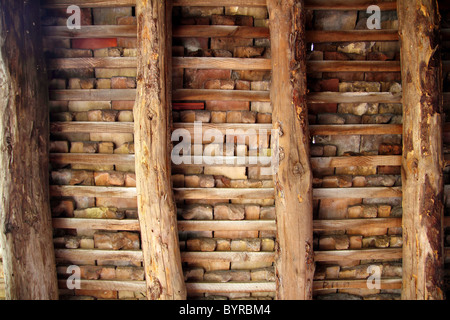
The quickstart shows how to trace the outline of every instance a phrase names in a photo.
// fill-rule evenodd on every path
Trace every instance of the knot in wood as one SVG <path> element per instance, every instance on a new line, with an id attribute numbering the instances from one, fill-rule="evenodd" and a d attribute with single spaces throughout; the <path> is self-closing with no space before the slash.
<path id="1" fill-rule="evenodd" d="M 153 120 L 155 116 L 153 112 L 149 110 L 147 112 L 147 119 L 151 121 Z"/>
<path id="2" fill-rule="evenodd" d="M 284 160 L 285 158 L 285 154 L 284 149 L 285 148 L 281 147 L 279 149 L 279 160 L 280 162 Z"/>
<path id="3" fill-rule="evenodd" d="M 296 163 L 293 168 L 293 174 L 296 175 L 302 175 L 304 172 L 303 165 L 302 167 L 301 163 Z"/>

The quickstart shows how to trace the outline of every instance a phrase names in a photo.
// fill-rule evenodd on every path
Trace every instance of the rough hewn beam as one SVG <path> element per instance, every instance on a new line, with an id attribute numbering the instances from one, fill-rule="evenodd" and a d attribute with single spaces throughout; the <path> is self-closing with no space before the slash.
<path id="1" fill-rule="evenodd" d="M 443 111 L 441 75 L 441 62 L 439 36 L 440 19 L 437 0 L 398 0 L 398 10 L 400 27 L 403 94 L 403 137 L 404 141 L 402 170 L 403 192 L 403 235 L 404 239 L 403 254 L 403 282 L 402 299 L 443 299 L 443 198 L 444 194 L 443 175 L 443 158 L 442 145 Z"/>
<path id="2" fill-rule="evenodd" d="M 58 298 L 58 288 L 52 234 L 51 216 L 49 203 L 48 145 L 49 133 L 48 86 L 41 42 L 39 1 L 18 1 L 0 0 L 0 151 L 0 240 L 3 252 L 3 262 L 6 287 L 6 298 L 16 300 L 45 300 Z"/>
<path id="3" fill-rule="evenodd" d="M 312 293 L 314 269 L 313 236 L 312 174 L 310 161 L 308 117 L 306 97 L 306 50 L 305 27 L 305 10 L 303 0 L 267 0 L 270 19 L 273 75 L 271 93 L 271 99 L 273 106 L 273 122 L 274 128 L 279 130 L 279 135 L 275 138 L 279 143 L 279 148 L 273 147 L 277 153 L 280 161 L 278 170 L 274 177 L 276 189 L 277 241 L 276 275 L 277 279 L 277 299 L 312 299 Z"/>
<path id="4" fill-rule="evenodd" d="M 147 297 L 152 300 L 163 300 L 186 299 L 186 289 L 182 269 L 177 226 L 176 207 L 171 182 L 170 146 L 171 74 L 171 1 L 151 0 L 138 0 L 136 8 L 138 24 L 138 56 L 137 99 L 134 112 L 135 120 L 135 141 L 138 208 L 142 239 L 142 245 L 147 286 Z"/>

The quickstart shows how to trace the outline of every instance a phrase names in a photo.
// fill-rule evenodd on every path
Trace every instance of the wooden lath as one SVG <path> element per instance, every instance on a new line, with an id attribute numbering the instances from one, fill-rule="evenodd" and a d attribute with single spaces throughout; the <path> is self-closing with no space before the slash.
<path id="1" fill-rule="evenodd" d="M 276 231 L 276 226 L 275 221 L 269 220 L 256 220 L 252 221 L 248 220 L 240 221 L 203 221 L 192 220 L 188 221 L 182 220 L 178 222 L 178 231 L 256 231 Z M 138 220 L 128 219 L 124 220 L 102 219 L 59 218 L 53 218 L 53 227 L 57 229 L 86 229 L 116 231 L 139 231 L 140 229 Z M 376 218 L 372 219 L 353 219 L 331 220 L 314 220 L 313 227 L 314 232 L 326 232 L 356 228 L 370 228 L 374 227 L 381 228 L 396 228 L 401 227 L 401 218 Z"/>
<path id="2" fill-rule="evenodd" d="M 252 58 L 218 58 L 174 57 L 171 62 L 174 68 L 216 69 L 233 70 L 271 70 L 270 59 Z M 326 61 L 307 61 L 308 73 L 319 72 L 400 72 L 400 62 L 394 61 L 335 61 L 330 60 Z M 106 58 L 71 58 L 49 59 L 47 66 L 51 70 L 72 69 L 93 68 L 136 68 L 138 59 L 130 57 L 108 57 Z"/>
<path id="3" fill-rule="evenodd" d="M 370 5 L 377 4 L 381 10 L 396 10 L 396 1 L 390 2 L 367 0 L 355 0 L 342 2 L 342 0 L 306 0 L 305 5 L 306 9 L 313 10 L 365 10 Z M 66 8 L 69 6 L 74 4 L 84 8 L 113 7 L 132 6 L 136 6 L 136 0 L 61 0 L 42 0 L 41 3 L 42 7 L 47 8 Z M 219 3 L 224 6 L 264 7 L 267 5 L 266 0 L 224 0 Z M 206 0 L 173 0 L 173 6 L 214 6 L 218 5 L 214 1 Z"/>

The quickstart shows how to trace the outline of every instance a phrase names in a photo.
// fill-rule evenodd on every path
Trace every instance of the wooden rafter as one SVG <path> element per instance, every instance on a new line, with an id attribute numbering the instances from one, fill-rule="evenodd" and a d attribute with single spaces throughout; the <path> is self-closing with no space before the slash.
<path id="1" fill-rule="evenodd" d="M 14 300 L 37 300 L 58 299 L 58 291 L 53 247 L 50 205 L 48 189 L 49 180 L 48 169 L 49 121 L 47 76 L 41 43 L 39 5 L 38 1 L 16 1 L 0 0 L 0 31 L 0 195 L 0 240 L 3 253 L 3 263 L 6 287 L 6 298 Z"/>
<path id="2" fill-rule="evenodd" d="M 171 182 L 170 148 L 171 90 L 171 33 L 169 28 L 171 24 L 171 1 L 143 0 L 137 2 L 136 12 L 138 24 L 138 61 L 137 98 L 134 110 L 135 127 L 136 176 L 139 221 L 140 221 L 144 267 L 147 285 L 147 298 L 153 300 L 171 300 L 186 299 L 186 292 L 180 256 L 175 202 Z"/>
<path id="3" fill-rule="evenodd" d="M 268 0 L 269 20 L 272 50 L 272 66 L 273 74 L 272 78 L 271 99 L 273 107 L 273 127 L 278 130 L 277 136 L 273 137 L 273 144 L 272 148 L 279 159 L 279 165 L 274 176 L 276 212 L 277 220 L 277 250 L 276 257 L 277 299 L 312 299 L 314 269 L 313 236 L 313 203 L 312 172 L 310 162 L 308 116 L 306 96 L 307 89 L 306 78 L 306 46 L 305 23 L 305 9 L 303 0 Z M 278 140 L 278 147 L 274 142 Z"/>
<path id="4" fill-rule="evenodd" d="M 443 177 L 443 116 L 441 62 L 439 38 L 439 16 L 437 0 L 398 0 L 399 23 L 400 27 L 403 94 L 403 137 L 404 141 L 402 169 L 403 193 L 403 282 L 402 299 L 443 299 L 443 258 L 444 254 L 443 239 L 444 188 Z"/>

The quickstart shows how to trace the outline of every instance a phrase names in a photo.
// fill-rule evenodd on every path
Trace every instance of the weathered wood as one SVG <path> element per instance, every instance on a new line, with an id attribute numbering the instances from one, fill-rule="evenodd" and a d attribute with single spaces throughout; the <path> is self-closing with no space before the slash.
<path id="1" fill-rule="evenodd" d="M 374 219 L 353 219 L 331 220 L 315 220 L 313 224 L 314 226 L 314 232 L 327 232 L 331 231 L 344 230 L 352 228 L 394 228 L 401 227 L 402 222 L 400 218 L 376 218 Z"/>
<path id="2" fill-rule="evenodd" d="M 305 0 L 305 8 L 312 10 L 361 10 L 365 11 L 371 5 L 378 5 L 381 10 L 392 11 L 396 11 L 396 1 L 391 2 L 387 2 L 382 0 Z"/>
<path id="3" fill-rule="evenodd" d="M 269 22 L 271 32 L 272 74 L 271 100 L 273 107 L 273 124 L 279 135 L 273 139 L 280 145 L 278 147 L 274 141 L 272 149 L 279 158 L 279 165 L 274 176 L 274 183 L 276 187 L 275 198 L 277 222 L 277 255 L 276 262 L 277 298 L 282 300 L 286 299 L 305 300 L 312 299 L 312 284 L 315 269 L 313 251 L 313 200 L 312 173 L 310 161 L 308 115 L 306 99 L 307 90 L 306 75 L 306 62 L 305 9 L 303 0 L 268 0 Z"/>
<path id="4" fill-rule="evenodd" d="M 370 5 L 375 4 L 379 6 L 381 10 L 396 10 L 396 2 L 389 2 L 369 0 L 354 0 L 350 1 L 334 0 L 308 0 L 304 2 L 306 8 L 312 10 L 365 10 Z M 110 7 L 133 6 L 136 4 L 136 0 L 42 0 L 41 3 L 43 8 L 60 8 L 64 9 L 73 4 L 77 5 L 83 8 Z M 267 5 L 265 0 L 222 0 L 219 5 L 227 6 L 264 7 Z M 174 0 L 173 5 L 176 6 L 214 6 L 215 4 L 209 0 Z"/>
<path id="5" fill-rule="evenodd" d="M 43 27 L 43 36 L 50 38 L 112 38 L 123 37 L 136 38 L 136 25 L 97 25 L 95 26 L 84 26 L 80 29 L 68 29 L 67 26 L 55 26 Z"/>
<path id="6" fill-rule="evenodd" d="M 197 89 L 179 89 L 173 91 L 173 101 L 195 101 L 199 100 L 208 101 L 214 101 L 218 100 L 225 101 L 251 101 L 270 102 L 270 96 L 269 92 L 263 91 L 232 90 L 219 90 Z"/>
<path id="7" fill-rule="evenodd" d="M 313 195 L 315 200 L 326 199 L 351 199 L 374 198 L 398 198 L 402 197 L 402 191 L 401 187 L 372 187 L 358 188 L 352 187 L 354 188 L 328 188 L 314 189 Z"/>
<path id="8" fill-rule="evenodd" d="M 387 249 L 375 249 L 353 250 L 344 250 L 322 251 L 315 251 L 315 260 L 318 262 L 337 262 L 353 260 L 374 260 L 378 259 L 387 260 L 397 260 L 402 258 L 402 248 L 391 248 Z"/>
<path id="9" fill-rule="evenodd" d="M 173 57 L 172 62 L 173 68 L 215 69 L 246 70 L 270 70 L 271 68 L 270 59 L 252 58 L 226 58 L 204 57 Z M 47 65 L 49 69 L 69 69 L 92 68 L 137 68 L 137 58 L 129 57 L 121 57 L 123 58 L 111 57 L 104 58 L 72 58 L 50 59 Z"/>
<path id="10" fill-rule="evenodd" d="M 136 13 L 138 24 L 138 60 L 137 99 L 134 110 L 135 122 L 135 140 L 138 210 L 141 229 L 142 246 L 144 257 L 144 266 L 147 284 L 147 298 L 153 300 L 173 300 L 186 299 L 186 291 L 181 263 L 177 225 L 177 215 L 171 180 L 171 161 L 170 157 L 171 143 L 170 135 L 171 109 L 171 45 L 172 41 L 171 32 L 171 1 L 145 0 L 137 0 Z"/>
<path id="11" fill-rule="evenodd" d="M 367 289 L 367 280 L 321 280 L 319 281 L 314 281 L 314 290 L 319 290 L 340 289 Z M 380 287 L 379 289 L 384 290 L 401 289 L 402 285 L 402 279 L 380 279 L 379 283 Z"/>
<path id="12" fill-rule="evenodd" d="M 307 99 L 309 103 L 401 103 L 402 99 L 401 95 L 383 92 L 361 92 L 363 93 L 355 92 L 320 92 L 316 93 L 309 93 Z"/>
<path id="13" fill-rule="evenodd" d="M 0 241 L 3 253 L 3 262 L 6 287 L 6 298 L 14 300 L 37 300 L 58 299 L 58 291 L 52 235 L 50 204 L 48 190 L 48 156 L 49 122 L 47 77 L 41 42 L 39 1 L 16 1 L 0 0 L 0 31 L 0 169 Z"/>
<path id="14" fill-rule="evenodd" d="M 134 133 L 134 123 L 130 122 L 129 123 L 123 122 L 108 123 L 104 122 L 52 122 L 50 126 L 51 133 L 75 133 L 73 132 L 82 133 Z"/>
<path id="15" fill-rule="evenodd" d="M 179 231 L 263 231 L 274 231 L 276 228 L 275 222 L 270 220 L 249 220 L 247 221 L 178 221 L 178 227 Z M 139 221 L 131 219 L 122 220 L 106 219 L 90 219 L 68 218 L 53 218 L 53 227 L 60 229 L 76 229 L 80 228 L 85 229 L 123 231 L 140 231 Z"/>
<path id="16" fill-rule="evenodd" d="M 146 281 L 122 281 L 124 280 L 119 281 L 111 280 L 86 280 L 82 279 L 80 282 L 80 289 L 83 290 L 108 291 L 136 291 L 145 292 L 146 288 Z M 67 289 L 67 280 L 59 280 L 59 289 Z"/>
<path id="17" fill-rule="evenodd" d="M 143 254 L 141 250 L 131 251 L 133 250 L 107 250 L 85 249 L 55 249 L 55 253 L 56 259 L 67 261 L 71 261 L 90 260 L 94 257 L 99 260 L 112 260 L 119 261 L 142 262 L 143 260 Z"/>
<path id="18" fill-rule="evenodd" d="M 308 61 L 307 65 L 307 69 L 308 73 L 321 72 L 400 72 L 400 63 L 396 61 L 337 61 L 330 60 L 326 61 Z"/>
<path id="19" fill-rule="evenodd" d="M 71 164 L 94 165 L 130 165 L 130 166 L 135 164 L 135 155 L 109 154 L 87 154 L 83 153 L 79 154 L 60 153 L 58 154 L 50 154 L 50 163 L 66 165 Z"/>
<path id="20" fill-rule="evenodd" d="M 271 70 L 271 66 L 270 59 L 254 58 L 234 58 L 194 57 L 173 57 L 173 68 L 211 69 L 241 70 Z"/>
<path id="21" fill-rule="evenodd" d="M 402 125 L 392 124 L 366 124 L 362 125 L 359 124 L 355 125 L 310 125 L 310 132 L 312 136 L 315 135 L 382 135 L 386 134 L 390 135 L 397 134 L 402 134 Z"/>
<path id="22" fill-rule="evenodd" d="M 398 41 L 399 39 L 397 30 L 352 30 L 350 31 L 310 31 L 306 33 L 307 41 L 308 43 L 341 42 L 352 42 L 359 41 L 357 42 L 374 41 L 380 42 L 389 41 Z"/>
<path id="23" fill-rule="evenodd" d="M 71 5 L 76 5 L 82 8 L 112 7 L 135 6 L 137 0 L 41 0 L 41 6 L 44 8 L 56 8 L 65 9 Z"/>
<path id="24" fill-rule="evenodd" d="M 403 138 L 404 136 L 402 173 L 403 189 L 403 236 L 404 240 L 403 251 L 403 282 L 402 299 L 443 299 L 443 215 L 444 211 L 443 200 L 444 193 L 443 178 L 443 146 L 442 129 L 443 123 L 441 58 L 440 54 L 439 33 L 440 17 L 436 0 L 399 0 L 398 5 L 401 45 L 403 96 Z"/>
<path id="25" fill-rule="evenodd" d="M 50 59 L 47 64 L 47 68 L 52 70 L 61 69 L 72 69 L 95 68 L 137 68 L 137 58 L 131 57 L 98 57 L 96 58 L 66 58 Z"/>
<path id="26" fill-rule="evenodd" d="M 329 157 L 311 158 L 311 164 L 313 169 L 322 168 L 334 168 L 365 166 L 401 166 L 401 156 L 349 156 L 345 157 Z"/>
<path id="27" fill-rule="evenodd" d="M 184 26 L 173 26 L 173 38 L 198 37 L 206 38 L 215 37 L 225 38 L 229 37 L 240 38 L 252 39 L 257 38 L 269 38 L 269 29 L 265 27 L 258 27 L 236 26 L 221 26 L 213 25 L 215 26 L 192 25 L 188 25 Z"/>
<path id="28" fill-rule="evenodd" d="M 79 90 L 50 90 L 50 100 L 59 101 L 110 101 L 114 100 L 121 101 L 135 101 L 136 97 L 136 89 L 93 89 L 83 90 L 77 89 Z"/>
<path id="29" fill-rule="evenodd" d="M 274 189 L 270 188 L 240 188 L 236 189 L 232 188 L 174 188 L 175 199 L 184 200 L 188 199 L 192 200 L 209 199 L 221 200 L 240 199 L 274 199 Z M 340 199 L 349 198 L 353 199 L 366 198 L 398 198 L 402 196 L 402 191 L 401 187 L 375 187 L 371 188 L 367 187 L 365 188 L 326 188 L 314 189 L 313 194 L 314 199 L 318 200 L 325 199 Z M 136 188 L 112 187 L 80 186 L 50 186 L 50 195 L 54 197 L 74 197 L 72 196 L 87 197 L 136 198 Z"/>
<path id="30" fill-rule="evenodd" d="M 239 282 L 217 283 L 204 282 L 188 283 L 186 285 L 189 293 L 206 293 L 204 292 L 213 293 L 236 293 L 241 292 L 245 293 L 252 292 L 274 292 L 276 289 L 276 284 L 273 282 L 258 282 Z"/>
<path id="31" fill-rule="evenodd" d="M 193 221 L 178 221 L 178 227 L 179 231 L 250 231 L 259 230 L 276 231 L 276 226 L 275 221 L 267 220 L 229 221 L 204 221 L 197 220 Z M 53 218 L 53 227 L 61 229 L 84 229 L 105 230 L 140 231 L 139 220 L 128 219 L 124 220 L 100 219 L 57 218 L 56 218 Z M 353 219 L 331 220 L 314 220 L 313 227 L 314 232 L 325 232 L 350 229 L 351 228 L 394 228 L 401 227 L 402 223 L 402 218 L 377 218 L 373 219 Z M 448 220 L 445 226 L 449 226 Z"/>
<path id="32" fill-rule="evenodd" d="M 275 254 L 272 252 L 246 252 L 224 251 L 217 251 L 213 252 L 181 252 L 183 262 L 191 262 L 191 263 L 208 261 L 225 262 L 266 262 L 273 263 L 275 259 Z"/>

